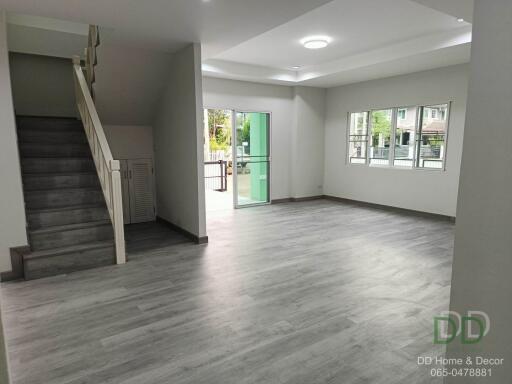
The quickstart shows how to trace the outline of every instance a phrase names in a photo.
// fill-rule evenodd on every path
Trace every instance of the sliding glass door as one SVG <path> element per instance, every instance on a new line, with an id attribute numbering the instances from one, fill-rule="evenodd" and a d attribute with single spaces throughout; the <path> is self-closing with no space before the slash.
<path id="1" fill-rule="evenodd" d="M 234 117 L 235 121 L 235 140 L 233 140 L 234 166 L 234 195 L 235 205 L 237 208 L 256 205 L 268 204 L 270 200 L 270 114 L 258 112 L 236 112 Z"/>

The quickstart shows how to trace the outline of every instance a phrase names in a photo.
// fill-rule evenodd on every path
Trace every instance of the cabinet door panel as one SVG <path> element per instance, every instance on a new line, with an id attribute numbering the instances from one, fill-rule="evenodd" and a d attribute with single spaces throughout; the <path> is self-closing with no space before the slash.
<path id="1" fill-rule="evenodd" d="M 151 159 L 140 159 L 136 160 L 128 160 L 129 180 L 129 189 L 130 211 L 131 223 L 138 223 L 151 221 L 155 220 L 154 195 L 153 165 Z"/>

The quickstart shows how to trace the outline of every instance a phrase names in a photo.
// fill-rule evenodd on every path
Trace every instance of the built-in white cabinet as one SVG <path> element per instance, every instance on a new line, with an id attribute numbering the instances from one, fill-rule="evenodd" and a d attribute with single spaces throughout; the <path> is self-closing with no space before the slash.
<path id="1" fill-rule="evenodd" d="M 130 224 L 146 222 L 155 220 L 155 200 L 154 177 L 154 172 L 152 159 L 134 159 L 132 160 L 120 160 L 121 164 L 124 224 Z"/>

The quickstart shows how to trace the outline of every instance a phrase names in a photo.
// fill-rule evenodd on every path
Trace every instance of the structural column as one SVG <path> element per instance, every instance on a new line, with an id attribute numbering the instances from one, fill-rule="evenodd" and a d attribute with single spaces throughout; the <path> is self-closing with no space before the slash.
<path id="1" fill-rule="evenodd" d="M 504 358 L 504 365 L 492 367 L 492 377 L 473 377 L 447 378 L 445 383 L 509 383 L 512 373 L 512 142 L 512 0 L 476 0 L 475 5 L 471 69 L 458 204 L 451 300 L 451 310 L 466 316 L 469 311 L 483 311 L 490 317 L 490 333 L 476 344 L 464 344 L 459 337 L 448 345 L 448 357 L 470 357 Z"/>

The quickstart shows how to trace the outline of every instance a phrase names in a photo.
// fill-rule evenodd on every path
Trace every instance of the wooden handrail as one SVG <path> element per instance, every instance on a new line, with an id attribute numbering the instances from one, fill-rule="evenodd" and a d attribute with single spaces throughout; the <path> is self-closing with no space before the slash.
<path id="1" fill-rule="evenodd" d="M 117 264 L 124 264 L 126 260 L 124 233 L 123 208 L 122 199 L 122 191 L 120 171 L 120 162 L 113 157 L 101 123 L 82 69 L 80 63 L 80 57 L 73 57 L 73 71 L 75 83 L 76 99 L 79 112 L 90 147 L 111 220 L 113 226 L 115 238 L 116 258 Z"/>
<path id="2" fill-rule="evenodd" d="M 87 83 L 80 64 L 80 58 L 76 56 L 73 59 L 75 78 L 78 82 L 79 89 L 83 92 L 83 96 L 86 108 L 90 113 L 91 122 L 93 127 L 97 128 L 96 131 L 101 149 L 106 161 L 110 164 L 111 161 L 114 160 L 103 129 L 94 103 L 92 99 L 91 95 L 88 89 Z"/>

